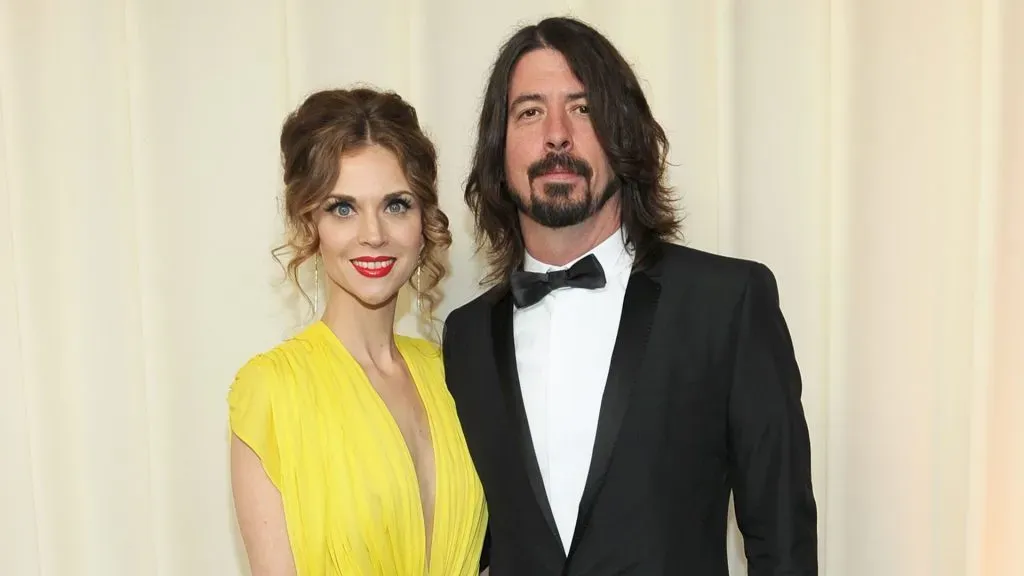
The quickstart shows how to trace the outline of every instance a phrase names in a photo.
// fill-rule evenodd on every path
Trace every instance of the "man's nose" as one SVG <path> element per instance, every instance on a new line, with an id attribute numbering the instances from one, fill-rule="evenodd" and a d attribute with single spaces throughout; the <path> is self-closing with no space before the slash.
<path id="1" fill-rule="evenodd" d="M 567 116 L 564 112 L 550 113 L 546 118 L 545 131 L 545 147 L 552 152 L 566 152 L 572 149 L 572 145 L 571 128 Z"/>

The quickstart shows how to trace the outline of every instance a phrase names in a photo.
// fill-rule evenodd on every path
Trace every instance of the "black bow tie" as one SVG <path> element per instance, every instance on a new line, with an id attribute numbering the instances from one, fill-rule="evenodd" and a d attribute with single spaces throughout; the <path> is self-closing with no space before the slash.
<path id="1" fill-rule="evenodd" d="M 553 290 L 566 287 L 574 287 L 588 289 L 595 289 L 605 286 L 606 280 L 602 266 L 594 255 L 590 254 L 565 270 L 557 270 L 543 273 L 520 271 L 513 272 L 510 278 L 510 285 L 513 298 L 517 308 L 525 308 L 538 302 Z"/>

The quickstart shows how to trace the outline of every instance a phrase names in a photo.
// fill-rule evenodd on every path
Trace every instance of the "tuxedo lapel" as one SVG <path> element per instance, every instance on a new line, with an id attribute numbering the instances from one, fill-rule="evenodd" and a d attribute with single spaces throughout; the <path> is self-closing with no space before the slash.
<path id="1" fill-rule="evenodd" d="M 534 496 L 554 538 L 562 549 L 561 539 L 557 537 L 558 532 L 540 471 L 526 413 L 519 380 L 512 320 L 513 305 L 510 292 L 506 294 L 494 303 L 491 322 L 494 351 L 501 387 L 510 420 L 515 428 L 514 433 Z"/>
<path id="2" fill-rule="evenodd" d="M 620 321 L 601 404 L 590 467 L 581 500 L 574 534 L 569 553 L 570 557 L 577 547 L 596 497 L 604 479 L 627 407 L 634 380 L 639 372 L 646 351 L 652 324 L 659 301 L 660 285 L 649 272 L 635 272 L 630 278 L 624 298 Z"/>

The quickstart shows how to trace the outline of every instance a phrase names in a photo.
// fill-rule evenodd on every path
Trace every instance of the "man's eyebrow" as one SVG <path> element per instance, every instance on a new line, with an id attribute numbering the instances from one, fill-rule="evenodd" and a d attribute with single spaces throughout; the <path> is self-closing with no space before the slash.
<path id="1" fill-rule="evenodd" d="M 518 96 L 510 103 L 509 108 L 511 109 L 525 102 L 542 102 L 546 99 L 540 93 L 526 93 Z M 566 99 L 570 101 L 582 99 L 586 99 L 587 93 L 583 91 L 566 94 Z"/>
<path id="2" fill-rule="evenodd" d="M 541 102 L 544 100 L 543 96 L 537 93 L 526 93 L 518 96 L 510 103 L 509 108 L 514 108 L 519 105 L 525 102 L 530 102 L 532 101 Z"/>

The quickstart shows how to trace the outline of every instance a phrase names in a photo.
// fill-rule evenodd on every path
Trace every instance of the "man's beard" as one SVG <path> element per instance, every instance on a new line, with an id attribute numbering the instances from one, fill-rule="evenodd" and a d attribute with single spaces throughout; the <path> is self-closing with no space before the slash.
<path id="1" fill-rule="evenodd" d="M 613 178 L 607 184 L 596 202 L 590 182 L 593 172 L 587 161 L 565 154 L 550 154 L 529 167 L 527 172 L 530 192 L 530 202 L 527 207 L 521 194 L 516 189 L 510 189 L 510 196 L 518 209 L 540 225 L 550 228 L 562 228 L 582 223 L 602 209 L 618 190 L 617 180 Z M 584 191 L 579 199 L 570 198 L 575 184 L 558 182 L 545 184 L 543 193 L 539 193 L 534 190 L 533 183 L 536 178 L 560 168 L 583 178 Z"/>

